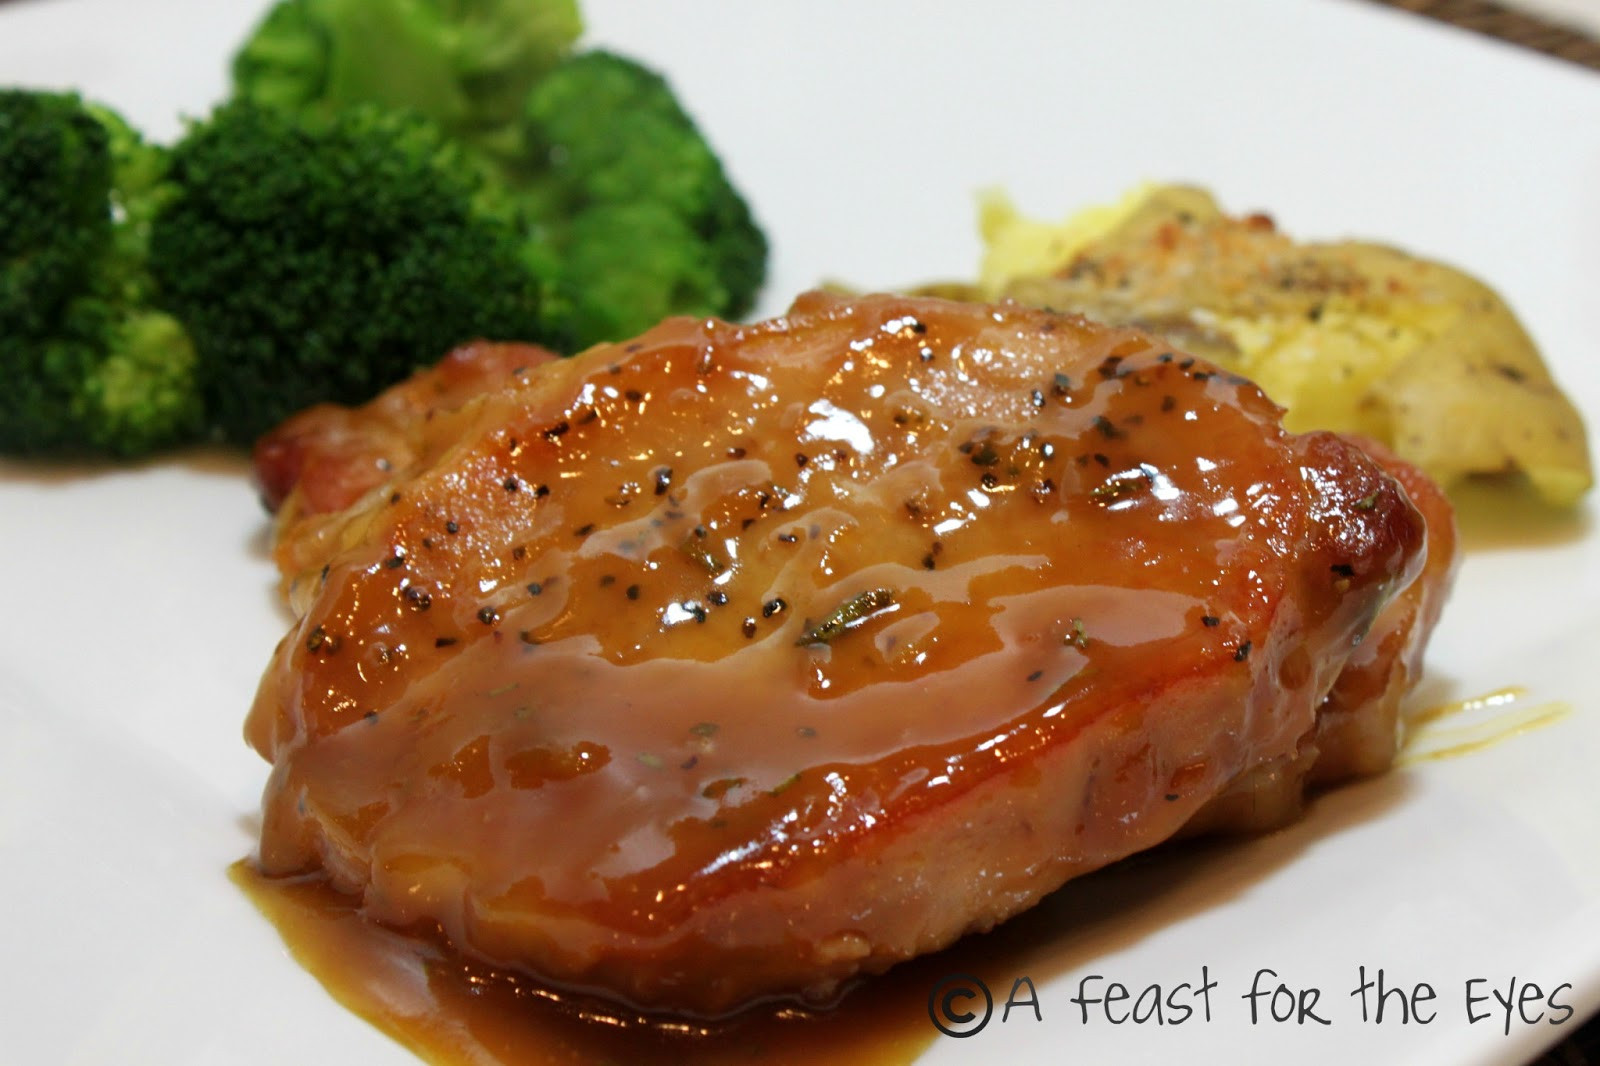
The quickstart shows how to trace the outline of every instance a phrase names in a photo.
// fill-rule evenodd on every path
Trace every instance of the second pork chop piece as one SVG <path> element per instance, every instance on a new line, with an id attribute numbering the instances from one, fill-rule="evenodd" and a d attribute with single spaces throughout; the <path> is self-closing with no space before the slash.
<path id="1" fill-rule="evenodd" d="M 267 790 L 260 864 L 271 875 L 321 869 L 379 922 L 436 924 L 468 955 L 640 1005 L 714 1014 L 772 994 L 826 999 L 846 980 L 994 925 L 1073 877 L 1165 840 L 1201 813 L 1226 824 L 1241 792 L 1267 782 L 1291 812 L 1317 759 L 1318 711 L 1329 700 L 1343 722 L 1392 703 L 1411 681 L 1449 573 L 1448 510 L 1423 479 L 1415 482 L 1436 534 L 1397 481 L 1355 444 L 1331 435 L 1288 436 L 1261 391 L 1140 334 L 1044 312 L 910 299 L 804 297 L 786 317 L 753 326 L 671 320 L 634 342 L 485 377 L 486 391 L 386 423 L 394 477 L 341 511 L 313 516 L 305 482 L 290 492 L 280 548 L 299 618 L 264 676 L 247 735 L 275 767 Z M 360 432 L 361 414 L 324 413 L 333 436 Z"/>

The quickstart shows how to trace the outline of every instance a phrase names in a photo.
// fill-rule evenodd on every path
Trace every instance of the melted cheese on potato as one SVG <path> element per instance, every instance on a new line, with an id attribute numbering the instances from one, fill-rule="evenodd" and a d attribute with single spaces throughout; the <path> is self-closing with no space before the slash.
<path id="1" fill-rule="evenodd" d="M 1253 378 L 1288 411 L 1286 425 L 1297 432 L 1317 428 L 1366 434 L 1381 440 L 1447 486 L 1471 475 L 1522 473 L 1546 502 L 1572 506 L 1593 484 L 1584 425 L 1576 409 L 1558 388 L 1530 338 L 1503 300 L 1483 283 L 1455 269 L 1379 244 L 1353 241 L 1297 244 L 1263 215 L 1226 216 L 1207 192 L 1190 186 L 1158 185 L 1139 188 L 1116 204 L 1090 209 L 1058 224 L 1029 221 L 998 193 L 985 198 L 981 219 L 987 251 L 976 290 L 986 300 L 1003 297 L 1157 331 L 1185 348 Z"/>

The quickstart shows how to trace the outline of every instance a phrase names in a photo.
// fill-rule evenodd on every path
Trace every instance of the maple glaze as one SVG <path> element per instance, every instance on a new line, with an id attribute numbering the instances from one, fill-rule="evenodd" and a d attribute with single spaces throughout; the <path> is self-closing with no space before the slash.
<path id="1" fill-rule="evenodd" d="M 901 1066 L 913 1062 L 937 1036 L 925 1002 L 946 969 L 975 966 L 967 955 L 939 957 L 897 969 L 852 992 L 832 1010 L 803 1010 L 790 1005 L 757 1006 L 728 1021 L 712 1023 L 630 1014 L 613 1003 L 552 991 L 519 974 L 473 964 L 436 939 L 392 930 L 366 921 L 352 897 L 334 891 L 317 875 L 283 879 L 263 878 L 249 861 L 240 860 L 229 875 L 279 931 L 293 955 L 342 1005 L 428 1062 L 443 1066 L 572 1066 L 605 1063 L 632 1066 L 676 1066 L 686 1061 L 712 1066 L 760 1063 L 764 1066 Z"/>
<path id="2" fill-rule="evenodd" d="M 1425 523 L 1398 484 L 1354 445 L 1329 435 L 1287 436 L 1261 391 L 1136 332 L 1049 313 L 883 297 L 850 302 L 807 296 L 787 318 L 749 327 L 674 319 L 637 341 L 511 374 L 468 402 L 416 411 L 390 478 L 345 509 L 318 515 L 292 492 L 279 550 L 299 617 L 265 676 L 246 732 L 275 767 L 267 792 L 260 862 L 274 876 L 321 868 L 370 918 L 402 928 L 431 921 L 472 958 L 642 1003 L 714 1016 L 767 994 L 826 1000 L 843 980 L 994 924 L 1073 876 L 1169 838 L 1242 774 L 1283 761 L 1304 768 L 1319 705 L 1384 606 L 1423 569 Z"/>

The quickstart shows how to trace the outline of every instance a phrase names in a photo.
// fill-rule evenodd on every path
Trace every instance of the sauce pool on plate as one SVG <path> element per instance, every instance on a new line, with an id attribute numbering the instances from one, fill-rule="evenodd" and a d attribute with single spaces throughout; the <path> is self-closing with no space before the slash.
<path id="1" fill-rule="evenodd" d="M 633 1014 L 613 1003 L 547 988 L 521 975 L 480 966 L 463 959 L 438 938 L 381 927 L 363 918 L 357 900 L 334 891 L 318 876 L 277 879 L 262 876 L 248 859 L 232 865 L 229 876 L 278 930 L 293 956 L 338 1002 L 425 1060 L 438 1066 L 548 1066 L 607 1063 L 647 1066 L 692 1062 L 713 1066 L 753 1063 L 774 1066 L 827 1063 L 831 1066 L 898 1066 L 914 1061 L 938 1036 L 927 1014 L 927 992 L 953 964 L 945 955 L 922 960 L 862 984 L 831 1010 L 798 1009 L 786 1004 L 762 1005 L 720 1022 Z"/>

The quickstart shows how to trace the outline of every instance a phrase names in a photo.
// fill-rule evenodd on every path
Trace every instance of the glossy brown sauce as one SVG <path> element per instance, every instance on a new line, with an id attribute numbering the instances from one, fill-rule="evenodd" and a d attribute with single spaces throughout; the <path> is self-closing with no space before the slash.
<path id="1" fill-rule="evenodd" d="M 273 876 L 323 869 L 337 888 L 362 894 L 364 916 L 400 929 L 435 921 L 465 954 L 648 1003 L 715 1012 L 776 991 L 828 998 L 836 982 L 948 941 L 1083 872 L 1167 838 L 1242 771 L 1292 753 L 1383 602 L 1422 567 L 1423 519 L 1380 466 L 1335 437 L 1286 438 L 1260 390 L 1135 334 L 1050 315 L 878 298 L 855 305 L 816 300 L 786 320 L 749 328 L 675 320 L 635 343 L 548 365 L 457 409 L 429 409 L 415 437 L 416 467 L 346 510 L 285 530 L 279 547 L 298 620 L 265 675 L 246 735 L 275 768 L 266 792 L 260 863 Z"/>
<path id="2" fill-rule="evenodd" d="M 1492 747 L 1521 734 L 1562 721 L 1572 713 L 1572 706 L 1565 701 L 1531 702 L 1529 692 L 1521 686 L 1508 686 L 1479 696 L 1420 708 L 1405 716 L 1406 743 L 1396 760 L 1396 767 L 1471 754 Z"/>
<path id="3" fill-rule="evenodd" d="M 1520 551 L 1546 549 L 1576 542 L 1588 534 L 1594 524 L 1584 508 L 1556 508 L 1541 500 L 1525 479 L 1503 476 L 1470 478 L 1452 486 L 1450 492 L 1462 545 L 1467 552 Z"/>
<path id="4" fill-rule="evenodd" d="M 896 1066 L 914 1061 L 938 1037 L 926 1011 L 929 992 L 947 971 L 972 966 L 972 948 L 939 954 L 901 967 L 856 989 L 832 1010 L 812 1011 L 777 1005 L 753 1008 L 727 1021 L 713 1023 L 633 1016 L 599 1000 L 551 991 L 518 975 L 468 963 L 436 939 L 383 928 L 363 918 L 353 898 L 333 891 L 322 877 L 266 878 L 246 859 L 231 866 L 230 876 L 277 929 L 295 958 L 339 1003 L 422 1058 L 439 1066 L 548 1066 L 607 1063 L 647 1066 L 688 1062 L 718 1066 L 757 1062 L 770 1066 L 828 1063 L 832 1066 Z"/>

